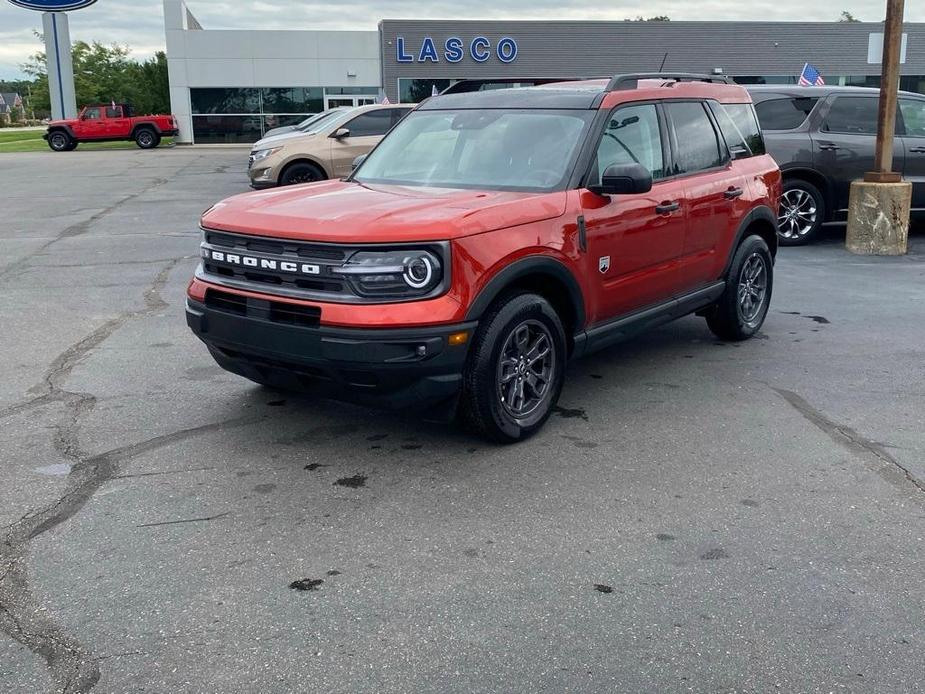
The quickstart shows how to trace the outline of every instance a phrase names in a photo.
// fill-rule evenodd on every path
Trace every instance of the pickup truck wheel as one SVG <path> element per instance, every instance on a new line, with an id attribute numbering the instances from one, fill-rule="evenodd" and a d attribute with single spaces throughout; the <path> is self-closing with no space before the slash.
<path id="1" fill-rule="evenodd" d="M 494 304 L 482 320 L 474 338 L 464 375 L 464 382 L 459 411 L 462 420 L 482 436 L 503 443 L 511 443 L 526 439 L 541 428 L 550 415 L 558 399 L 564 379 L 566 350 L 564 329 L 558 316 L 549 302 L 537 294 L 523 292 L 509 295 Z"/>
<path id="2" fill-rule="evenodd" d="M 778 224 L 778 233 L 780 245 L 785 246 L 803 245 L 812 242 L 818 234 L 825 217 L 825 200 L 818 188 L 810 183 L 801 179 L 789 179 L 784 181 L 780 205 Z"/>
<path id="3" fill-rule="evenodd" d="M 317 166 L 313 164 L 305 162 L 300 162 L 291 165 L 285 169 L 280 179 L 280 185 L 291 185 L 325 180 L 326 176 L 322 170 Z"/>
<path id="4" fill-rule="evenodd" d="M 137 146 L 142 149 L 149 149 L 156 148 L 160 141 L 160 137 L 152 130 L 148 128 L 142 128 L 136 132 L 135 139 Z"/>
<path id="5" fill-rule="evenodd" d="M 726 280 L 726 286 L 723 294 L 712 309 L 705 314 L 709 328 L 716 336 L 723 340 L 738 341 L 750 338 L 760 330 L 768 311 L 773 287 L 773 262 L 766 242 L 759 236 L 753 235 L 746 238 L 737 249 Z"/>
<path id="6" fill-rule="evenodd" d="M 55 152 L 68 151 L 76 147 L 76 143 L 70 135 L 62 131 L 56 131 L 49 134 L 48 141 L 49 147 Z"/>

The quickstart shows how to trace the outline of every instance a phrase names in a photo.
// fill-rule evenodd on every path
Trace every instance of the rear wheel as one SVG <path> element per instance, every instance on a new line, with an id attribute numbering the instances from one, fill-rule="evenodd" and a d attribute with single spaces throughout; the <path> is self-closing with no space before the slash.
<path id="1" fill-rule="evenodd" d="M 286 168 L 280 178 L 280 185 L 289 185 L 306 183 L 325 180 L 326 176 L 322 170 L 316 165 L 306 162 L 298 162 Z"/>
<path id="2" fill-rule="evenodd" d="M 140 128 L 135 135 L 135 140 L 138 147 L 142 149 L 149 149 L 156 148 L 160 141 L 159 135 L 149 128 Z"/>
<path id="3" fill-rule="evenodd" d="M 460 403 L 460 417 L 481 435 L 500 442 L 509 443 L 526 439 L 541 428 L 550 415 L 558 399 L 564 379 L 566 348 L 564 328 L 553 307 L 542 297 L 536 294 L 524 292 L 509 295 L 495 303 L 485 316 L 475 336 L 464 375 L 463 392 Z"/>
<path id="4" fill-rule="evenodd" d="M 773 287 L 773 262 L 766 242 L 759 236 L 753 235 L 746 238 L 737 249 L 727 277 L 725 290 L 715 306 L 706 313 L 707 324 L 715 335 L 724 340 L 738 341 L 750 338 L 760 330 L 768 311 Z"/>
<path id="5" fill-rule="evenodd" d="M 76 141 L 67 133 L 63 131 L 54 131 L 48 135 L 48 143 L 50 148 L 54 151 L 58 152 L 65 151 L 69 151 L 76 148 Z"/>
<path id="6" fill-rule="evenodd" d="M 826 211 L 824 197 L 817 187 L 810 183 L 801 179 L 789 179 L 784 181 L 778 220 L 778 234 L 780 244 L 786 246 L 804 245 L 812 242 L 818 234 L 824 220 Z"/>

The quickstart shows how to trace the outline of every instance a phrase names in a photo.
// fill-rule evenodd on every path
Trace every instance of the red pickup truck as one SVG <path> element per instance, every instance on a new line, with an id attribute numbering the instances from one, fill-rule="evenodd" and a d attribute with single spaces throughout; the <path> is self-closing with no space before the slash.
<path id="1" fill-rule="evenodd" d="M 46 133 L 43 137 L 53 151 L 72 151 L 82 142 L 88 142 L 134 140 L 141 149 L 149 149 L 157 147 L 163 137 L 175 136 L 178 131 L 176 120 L 172 115 L 156 115 L 134 116 L 129 104 L 87 105 L 81 111 L 77 119 L 56 120 L 50 122 Z"/>

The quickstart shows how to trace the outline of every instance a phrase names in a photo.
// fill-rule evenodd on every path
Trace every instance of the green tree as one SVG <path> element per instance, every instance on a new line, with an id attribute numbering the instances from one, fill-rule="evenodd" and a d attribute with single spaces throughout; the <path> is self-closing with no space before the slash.
<path id="1" fill-rule="evenodd" d="M 169 111 L 169 93 L 166 56 L 162 51 L 141 63 L 129 57 L 130 51 L 128 45 L 112 44 L 108 46 L 98 42 L 89 43 L 78 41 L 72 45 L 72 53 L 77 107 L 92 103 L 126 102 L 132 104 L 138 114 Z M 37 52 L 21 68 L 35 79 L 32 84 L 32 108 L 39 111 L 50 111 L 46 55 L 42 52 Z"/>
<path id="2" fill-rule="evenodd" d="M 671 21 L 669 16 L 664 15 L 660 15 L 647 18 L 640 16 L 638 16 L 634 19 L 627 18 L 623 21 L 648 22 L 667 22 Z"/>
<path id="3" fill-rule="evenodd" d="M 862 20 L 857 19 L 853 14 L 848 11 L 842 11 L 840 17 L 838 21 L 842 23 L 858 23 Z"/>

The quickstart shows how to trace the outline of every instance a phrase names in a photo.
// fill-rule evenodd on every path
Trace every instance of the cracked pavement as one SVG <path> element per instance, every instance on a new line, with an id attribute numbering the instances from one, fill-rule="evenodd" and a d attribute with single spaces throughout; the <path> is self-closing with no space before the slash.
<path id="1" fill-rule="evenodd" d="M 184 324 L 182 296 L 198 254 L 197 215 L 221 197 L 246 190 L 246 149 L 176 149 L 0 155 L 6 217 L 0 263 L 0 522 L 0 692 L 532 692 L 549 691 L 842 692 L 925 691 L 925 240 L 920 225 L 905 258 L 860 258 L 845 253 L 838 226 L 818 246 L 780 251 L 772 310 L 760 339 L 734 345 L 716 343 L 701 320 L 691 317 L 572 365 L 559 409 L 540 436 L 515 448 L 490 446 L 448 426 L 265 390 L 218 369 Z"/>

